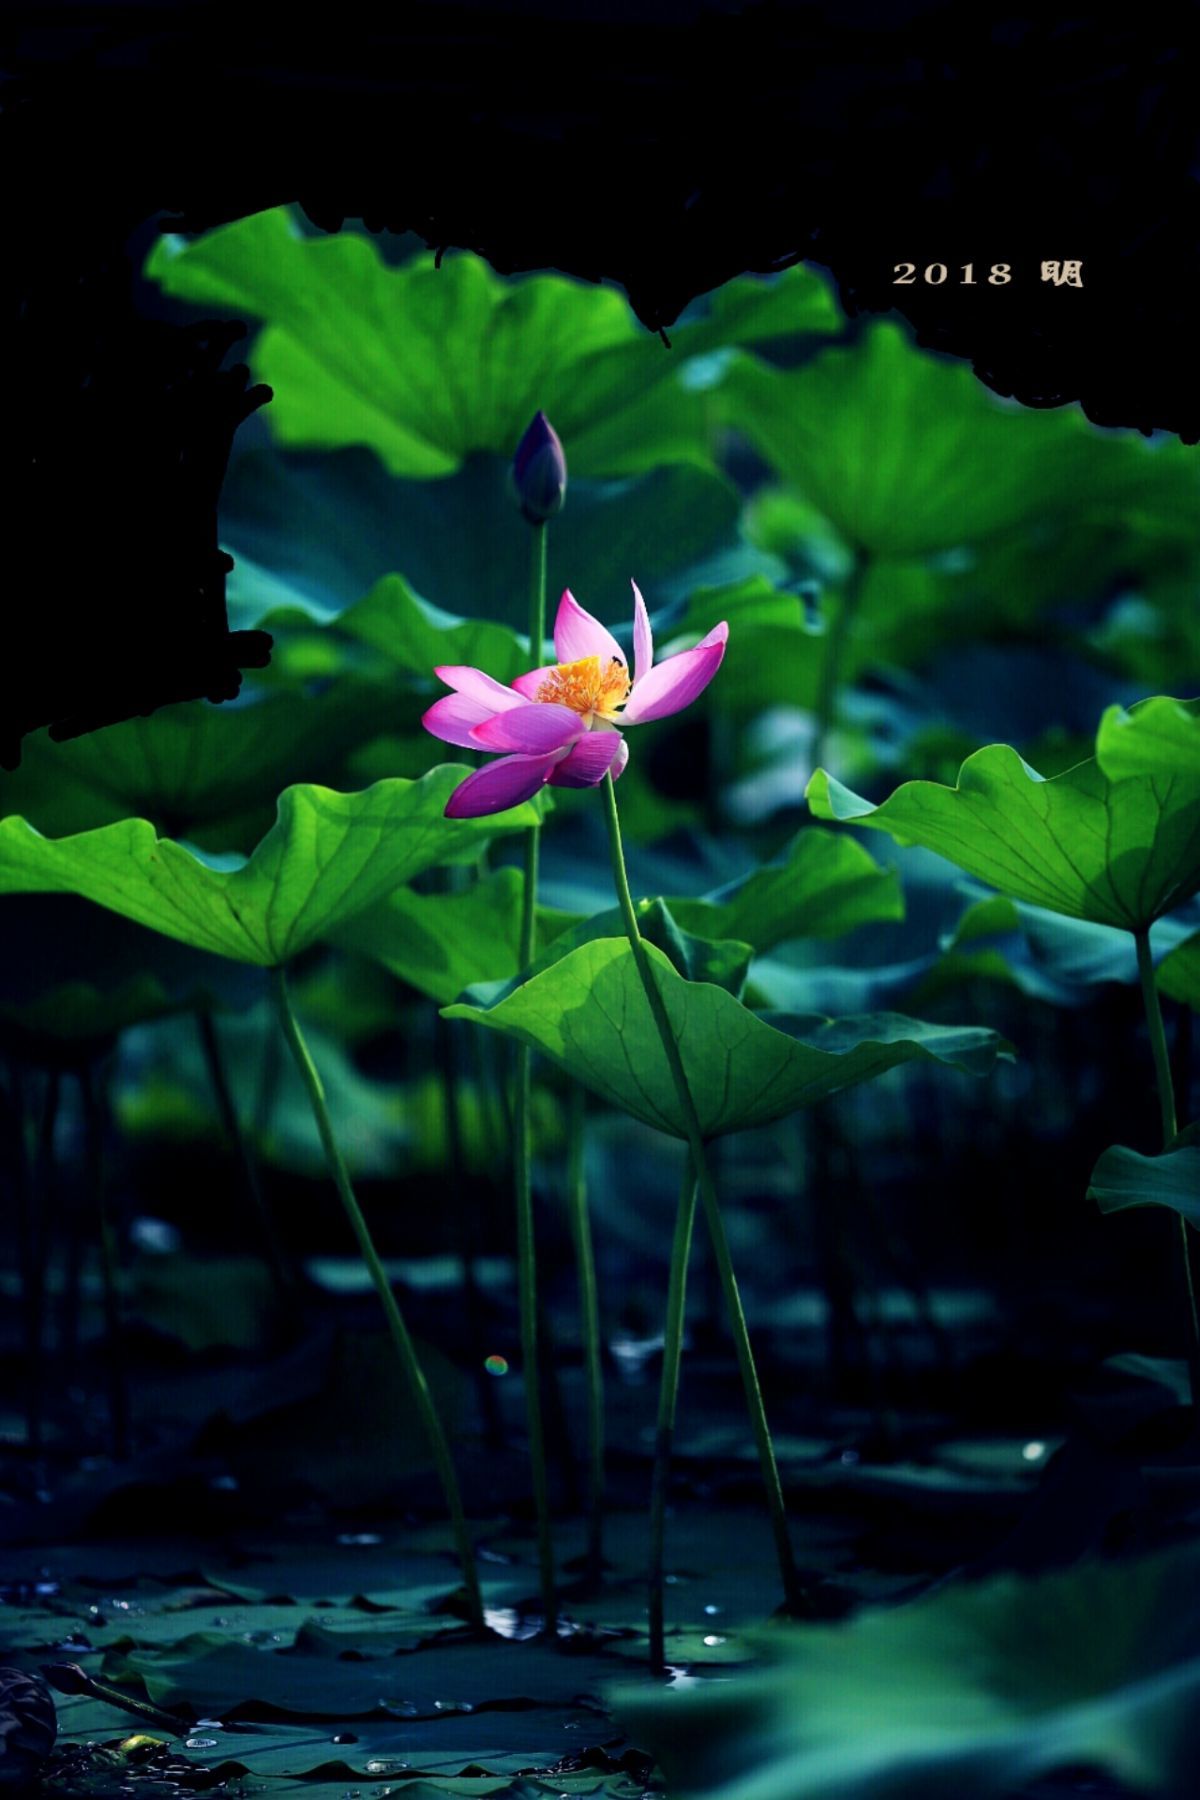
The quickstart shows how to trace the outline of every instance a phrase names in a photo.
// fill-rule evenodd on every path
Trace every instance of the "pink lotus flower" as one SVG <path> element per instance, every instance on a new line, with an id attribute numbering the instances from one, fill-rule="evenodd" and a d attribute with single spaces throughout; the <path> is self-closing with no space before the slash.
<path id="1" fill-rule="evenodd" d="M 562 595 L 554 626 L 555 662 L 517 677 L 510 688 L 471 666 L 439 666 L 434 672 L 453 692 L 437 701 L 423 716 L 424 728 L 443 741 L 466 748 L 509 752 L 469 775 L 451 794 L 444 815 L 454 818 L 478 817 L 504 811 L 530 798 L 546 784 L 574 787 L 597 786 L 608 772 L 618 778 L 628 758 L 628 746 L 617 727 L 656 720 L 678 712 L 696 698 L 711 681 L 721 663 L 728 634 L 727 622 L 719 623 L 698 645 L 654 665 L 651 628 L 643 597 L 633 583 L 635 668 L 632 681 L 621 648 L 606 627 L 580 606 L 568 589 Z"/>

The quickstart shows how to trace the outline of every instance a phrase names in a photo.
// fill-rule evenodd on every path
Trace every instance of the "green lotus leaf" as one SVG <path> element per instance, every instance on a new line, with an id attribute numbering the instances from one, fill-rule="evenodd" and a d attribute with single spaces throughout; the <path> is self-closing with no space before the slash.
<path id="1" fill-rule="evenodd" d="M 743 940 L 761 954 L 792 938 L 837 938 L 860 924 L 903 919 L 905 906 L 897 870 L 882 868 L 854 839 L 807 826 L 799 831 L 780 857 L 720 889 L 696 900 L 672 899 L 668 902 L 677 923 L 698 936 Z"/>
<path id="2" fill-rule="evenodd" d="M 1195 1011 L 1200 1011 L 1200 932 L 1196 932 L 1175 948 L 1158 967 L 1156 981 L 1162 993 L 1189 1006 Z"/>
<path id="3" fill-rule="evenodd" d="M 246 704 L 183 703 L 57 744 L 42 733 L 28 739 L 20 768 L 0 775 L 0 810 L 23 815 L 40 830 L 59 836 L 136 816 L 152 818 L 168 835 L 193 835 L 201 826 L 257 810 L 284 787 L 302 781 L 326 781 L 337 772 L 339 757 L 383 728 L 394 716 L 394 700 L 377 686 L 346 679 L 320 694 L 286 693 L 266 695 Z"/>
<path id="4" fill-rule="evenodd" d="M 551 274 L 504 279 L 476 255 L 454 252 L 438 267 L 429 253 L 389 268 L 373 240 L 351 233 L 317 238 L 302 235 L 285 209 L 273 209 L 216 229 L 191 242 L 165 235 L 150 254 L 145 273 L 174 297 L 250 315 L 266 323 L 249 356 L 253 373 L 275 390 L 268 422 L 280 444 L 316 449 L 365 444 L 397 475 L 426 479 L 450 474 L 475 450 L 510 456 L 535 410 L 545 409 L 566 445 L 573 474 L 621 474 L 679 459 L 709 465 L 707 399 L 700 384 L 680 379 L 687 358 L 733 341 L 751 342 L 803 330 L 828 331 L 838 323 L 828 291 L 815 275 L 798 268 L 773 281 L 748 278 L 694 334 L 683 328 L 672 351 L 640 324 L 620 291 Z"/>
<path id="5" fill-rule="evenodd" d="M 888 1013 L 847 1021 L 757 1017 L 719 986 L 683 979 L 662 951 L 647 944 L 647 954 L 677 1040 L 703 1131 L 710 1136 L 762 1125 L 913 1059 L 932 1060 L 976 1073 L 985 1072 L 1008 1047 L 990 1030 L 931 1025 Z M 445 1017 L 468 1019 L 533 1046 L 604 1099 L 658 1129 L 682 1138 L 686 1135 L 667 1061 L 627 941 L 606 938 L 584 944 L 490 1005 L 459 1004 L 444 1010 Z"/>
<path id="6" fill-rule="evenodd" d="M 236 558 L 228 585 L 231 619 L 243 627 L 268 622 L 272 611 L 294 607 L 323 622 L 337 615 L 349 625 L 348 612 L 384 577 L 401 570 L 410 589 L 436 603 L 433 615 L 490 620 L 525 630 L 528 612 L 529 534 L 519 523 L 508 487 L 509 455 L 475 454 L 450 478 L 418 485 L 395 478 L 367 448 L 301 453 L 266 447 L 242 452 L 233 463 L 221 494 L 221 542 Z M 548 592 L 553 601 L 568 584 L 589 608 L 615 620 L 631 613 L 630 577 L 635 575 L 652 608 L 676 596 L 685 571 L 712 560 L 759 554 L 739 544 L 739 493 L 726 479 L 695 466 L 667 463 L 634 478 L 603 481 L 572 477 L 568 504 L 548 536 Z M 397 661 L 404 656 L 403 639 L 395 640 Z"/>
<path id="7" fill-rule="evenodd" d="M 1034 519 L 1122 510 L 1179 515 L 1195 507 L 1199 483 L 1193 457 L 1179 446 L 1154 447 L 1133 436 L 1101 436 L 1078 410 L 1037 411 L 1006 406 L 984 388 L 965 364 L 940 360 L 914 347 L 901 326 L 885 321 L 872 326 L 856 346 L 830 348 L 795 371 L 783 372 L 743 353 L 734 360 L 714 398 L 725 423 L 746 435 L 777 472 L 834 525 L 846 541 L 876 556 L 900 558 L 928 554 L 994 536 Z"/>
<path id="8" fill-rule="evenodd" d="M 676 971 L 688 981 L 711 983 L 740 999 L 753 953 L 752 946 L 745 942 L 692 933 L 680 926 L 675 901 L 646 897 L 635 903 L 641 937 L 666 957 Z M 520 977 L 524 982 L 556 964 L 581 946 L 602 939 L 611 940 L 624 937 L 624 920 L 620 908 L 615 906 L 581 919 L 576 919 L 551 940 Z M 518 987 L 518 981 L 513 978 L 502 992 L 476 996 L 491 1007 Z"/>
<path id="9" fill-rule="evenodd" d="M 311 785 L 287 788 L 279 798 L 276 822 L 248 859 L 236 858 L 237 867 L 217 867 L 181 844 L 159 836 L 146 820 L 131 819 L 63 839 L 46 839 L 19 816 L 0 821 L 0 893 L 72 892 L 190 945 L 238 961 L 271 967 L 282 964 L 403 882 L 431 867 L 474 858 L 491 835 L 525 827 L 540 818 L 542 803 L 526 805 L 486 820 L 445 820 L 444 803 L 466 771 L 453 764 L 439 766 L 420 779 L 383 781 L 359 793 L 341 794 Z"/>
<path id="10" fill-rule="evenodd" d="M 1092 1172 L 1087 1195 L 1106 1213 L 1146 1206 L 1162 1206 L 1174 1211 L 1195 1226 L 1200 1226 L 1200 1148 L 1187 1145 L 1156 1156 L 1145 1156 L 1125 1146 L 1114 1146 L 1103 1153 Z"/>
<path id="11" fill-rule="evenodd" d="M 931 849 L 1009 896 L 1065 915 L 1138 931 L 1200 890 L 1200 783 L 1161 783 L 1147 777 L 1110 783 L 1092 758 L 1051 779 L 1041 778 L 1010 746 L 992 745 L 978 751 L 963 763 L 954 789 L 928 780 L 906 783 L 875 807 L 820 769 L 813 774 L 806 793 L 816 817 L 886 830 L 897 842 Z"/>
<path id="12" fill-rule="evenodd" d="M 994 1800 L 1043 1789 L 1040 1778 L 1089 1772 L 1101 1786 L 1164 1800 L 1182 1800 L 1191 1790 L 1200 1747 L 1200 1628 L 1192 1598 L 1200 1564 L 1195 1545 L 1136 1562 L 1087 1565 L 1033 1579 L 1006 1575 L 981 1583 L 947 1585 L 910 1605 L 869 1610 L 840 1626 L 775 1631 L 761 1639 L 767 1667 L 682 1691 L 642 1687 L 612 1694 L 619 1721 L 654 1753 L 677 1800 L 963 1800 Z"/>
<path id="13" fill-rule="evenodd" d="M 1180 701 L 1165 697 L 1154 697 L 1128 710 L 1119 706 L 1110 707 L 1103 716 L 1097 737 L 1096 758 L 1107 777 L 1114 781 L 1139 777 L 1155 777 L 1160 781 L 1178 779 L 1200 784 L 1200 701 Z"/>
<path id="14" fill-rule="evenodd" d="M 57 1048 L 84 1048 L 100 1044 L 132 1026 L 185 1011 L 204 998 L 198 993 L 191 997 L 169 993 L 155 975 L 139 974 L 106 989 L 84 980 L 67 981 L 49 988 L 35 999 L 24 1003 L 0 1002 L 0 1043 L 8 1039 L 36 1060 L 38 1047 L 47 1052 Z"/>
<path id="15" fill-rule="evenodd" d="M 523 875 L 519 869 L 505 868 L 492 872 L 462 892 L 420 893 L 407 886 L 399 887 L 383 901 L 354 916 L 332 935 L 340 946 L 357 950 L 383 964 L 392 974 L 444 1005 L 474 984 L 509 980 L 519 973 Z M 544 947 L 575 921 L 575 915 L 538 906 L 537 943 Z"/>

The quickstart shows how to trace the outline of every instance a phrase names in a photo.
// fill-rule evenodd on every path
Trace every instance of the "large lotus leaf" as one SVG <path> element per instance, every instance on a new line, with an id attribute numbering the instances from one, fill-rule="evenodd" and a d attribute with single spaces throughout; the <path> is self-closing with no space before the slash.
<path id="1" fill-rule="evenodd" d="M 1194 505 L 1200 485 L 1191 453 L 1177 446 L 1153 447 L 1132 436 L 1102 437 L 1077 410 L 1034 411 L 1006 406 L 986 390 L 965 365 L 942 360 L 916 349 L 899 325 L 875 323 L 855 347 L 831 348 L 794 372 L 782 372 L 744 354 L 736 358 L 715 394 L 724 421 L 748 436 L 780 476 L 820 509 L 847 541 L 876 555 L 901 558 L 943 550 L 1005 532 L 1035 518 L 1126 510 L 1175 515 Z"/>
<path id="2" fill-rule="evenodd" d="M 665 956 L 680 976 L 691 982 L 709 982 L 740 998 L 753 952 L 749 943 L 694 934 L 682 928 L 675 913 L 675 904 L 659 897 L 642 899 L 635 903 L 641 937 Z M 526 981 L 566 958 L 581 946 L 602 939 L 611 940 L 624 937 L 624 922 L 620 907 L 612 906 L 585 918 L 575 919 L 550 941 L 520 978 Z M 502 993 L 496 989 L 468 996 L 491 1007 L 519 987 L 515 978 L 506 984 Z"/>
<path id="3" fill-rule="evenodd" d="M 1196 932 L 1175 948 L 1158 967 L 1157 984 L 1164 994 L 1187 1005 L 1196 1011 L 1200 1011 L 1200 932 Z"/>
<path id="4" fill-rule="evenodd" d="M 1073 918 L 1038 907 L 993 895 L 975 899 L 943 942 L 944 950 L 958 950 L 986 939 L 1007 938 L 1015 941 L 1054 987 L 1065 990 L 1110 982 L 1132 985 L 1139 981 L 1136 946 L 1127 930 Z M 1168 918 L 1158 919 L 1149 932 L 1152 956 L 1159 969 L 1159 985 L 1168 991 L 1161 977 L 1170 956 L 1189 941 L 1200 923 L 1200 903 L 1192 901 Z M 1013 976 L 1020 982 L 1023 972 L 1013 966 Z"/>
<path id="5" fill-rule="evenodd" d="M 1107 709 L 1100 723 L 1096 748 L 1097 760 L 1110 781 L 1139 777 L 1154 777 L 1161 781 L 1182 780 L 1200 785 L 1200 701 L 1185 702 L 1157 696 L 1127 710 L 1117 705 Z"/>
<path id="6" fill-rule="evenodd" d="M 806 794 L 816 817 L 883 829 L 898 841 L 935 851 L 1010 896 L 1073 917 L 1132 930 L 1141 929 L 1200 890 L 1200 783 L 1164 783 L 1145 778 L 1109 783 L 1092 758 L 1049 780 L 1041 778 L 1010 746 L 992 744 L 966 759 L 954 788 L 927 781 L 905 783 L 875 807 L 820 769 L 813 775 Z"/>
<path id="7" fill-rule="evenodd" d="M 907 1606 L 864 1612 L 847 1625 L 772 1633 L 761 1645 L 771 1659 L 764 1670 L 682 1690 L 632 1690 L 614 1696 L 618 1719 L 655 1754 L 677 1800 L 960 1800 L 1030 1793 L 1038 1779 L 1062 1771 L 1066 1784 L 1085 1771 L 1153 1800 L 1185 1800 L 1192 1794 L 1200 1744 L 1200 1619 L 1193 1601 L 1200 1553 L 1192 1546 L 1134 1563 L 1096 1564 L 1032 1579 L 1008 1575 L 977 1585 L 953 1584 Z"/>
<path id="8" fill-rule="evenodd" d="M 614 474 L 650 468 L 665 460 L 708 461 L 705 395 L 679 378 L 686 358 L 686 328 L 673 352 L 643 328 L 618 290 L 547 274 L 505 280 L 475 255 L 455 252 L 438 268 L 432 255 L 419 255 L 398 268 L 386 265 L 373 241 L 354 234 L 316 238 L 302 236 L 284 208 L 234 222 L 189 243 L 169 236 L 158 241 L 145 272 L 177 298 L 248 314 L 266 323 L 250 355 L 253 372 L 275 390 L 269 422 L 280 443 L 302 448 L 368 445 L 394 474 L 427 479 L 452 473 L 474 450 L 510 455 L 536 409 L 551 415 L 577 474 Z M 775 282 L 750 280 L 720 314 L 725 340 L 751 341 L 801 329 L 829 329 L 833 321 L 827 289 L 810 273 L 796 269 Z M 711 329 L 695 335 L 695 350 L 712 348 Z M 755 296 L 762 304 L 762 326 L 754 325 Z"/>
<path id="9" fill-rule="evenodd" d="M 442 817 L 446 799 L 465 773 L 461 765 L 441 765 L 417 781 L 383 781 L 359 793 L 341 794 L 309 785 L 286 789 L 279 799 L 276 822 L 251 855 L 234 868 L 217 867 L 175 841 L 159 837 L 148 821 L 132 819 L 62 839 L 46 839 L 18 816 L 0 822 L 0 893 L 73 892 L 199 949 L 259 966 L 279 966 L 408 879 L 428 868 L 475 857 L 490 835 L 525 827 L 540 818 L 541 804 L 530 803 L 489 819 L 452 821 Z"/>
<path id="10" fill-rule="evenodd" d="M 20 769 L 0 776 L 0 810 L 25 816 L 39 829 L 58 836 L 137 816 L 151 818 L 171 835 L 191 835 L 201 824 L 229 818 L 272 799 L 284 787 L 300 781 L 321 781 L 336 773 L 338 756 L 383 728 L 395 710 L 391 698 L 377 687 L 351 680 L 338 683 L 322 694 L 282 693 L 239 704 L 183 703 L 58 744 L 41 734 L 28 740 Z"/>
<path id="11" fill-rule="evenodd" d="M 419 893 L 407 886 L 399 887 L 382 902 L 354 916 L 333 935 L 337 944 L 370 955 L 400 979 L 445 1005 L 475 983 L 506 981 L 518 974 L 524 876 L 519 869 L 504 868 L 491 873 L 463 891 L 438 894 Z M 574 915 L 539 906 L 537 928 L 539 946 L 547 944 L 574 922 Z"/>
<path id="12" fill-rule="evenodd" d="M 340 617 L 339 629 L 373 647 L 406 673 L 434 684 L 434 667 L 446 664 L 478 667 L 505 684 L 532 665 L 527 638 L 510 627 L 486 618 L 456 617 L 420 599 L 403 578 L 389 574 Z"/>
<path id="13" fill-rule="evenodd" d="M 278 607 L 297 606 L 321 621 L 345 612 L 383 577 L 400 570 L 414 589 L 451 613 L 526 627 L 530 541 L 508 491 L 508 456 L 475 454 L 450 478 L 417 485 L 391 476 L 366 448 L 304 454 L 261 447 L 236 457 L 221 494 L 221 541 L 236 559 L 229 585 L 231 616 L 243 627 L 257 624 Z M 548 589 L 554 599 L 568 584 L 590 608 L 614 619 L 631 614 L 630 578 L 635 576 L 653 608 L 674 595 L 685 571 L 738 551 L 739 495 L 724 478 L 692 466 L 663 465 L 631 479 L 605 481 L 572 478 L 567 505 L 548 531 Z"/>
<path id="14" fill-rule="evenodd" d="M 1079 603 L 1088 599 L 1098 603 L 1135 580 L 1142 591 L 1150 581 L 1157 595 L 1171 576 L 1180 587 L 1179 620 L 1186 627 L 1196 588 L 1194 535 L 1180 519 L 1106 515 L 1084 519 L 1070 513 L 1051 519 L 1040 517 L 989 540 L 934 556 L 870 558 L 840 655 L 842 679 L 851 680 L 868 664 L 911 668 L 954 645 L 1023 634 L 1049 614 L 1055 618 L 1056 636 L 1075 634 L 1086 617 L 1089 645 L 1095 650 L 1098 631 Z M 821 611 L 831 621 L 852 558 L 812 505 L 793 490 L 771 486 L 758 491 L 746 507 L 744 527 L 753 545 L 782 564 L 778 579 L 822 590 Z M 1164 621 L 1158 608 L 1126 601 L 1121 616 L 1132 612 L 1126 632 L 1106 627 L 1102 642 L 1108 656 L 1140 650 L 1148 667 L 1194 668 L 1196 664 L 1177 640 L 1163 642 Z"/>
<path id="15" fill-rule="evenodd" d="M 701 585 L 687 597 L 687 605 L 667 629 L 656 632 L 666 653 L 674 636 L 682 642 L 695 642 L 710 629 L 713 620 L 726 619 L 730 626 L 729 640 L 721 668 L 719 692 L 714 688 L 712 698 L 724 714 L 755 715 L 774 705 L 810 708 L 814 705 L 827 641 L 812 616 L 813 607 L 798 594 L 778 587 L 766 574 L 760 573 L 717 586 Z"/>
<path id="16" fill-rule="evenodd" d="M 697 900 L 673 899 L 668 903 L 680 926 L 703 937 L 737 939 L 751 944 L 760 954 L 791 938 L 837 938 L 862 923 L 901 919 L 905 912 L 898 871 L 883 868 L 854 840 L 816 828 L 804 827 L 777 860 Z"/>
<path id="17" fill-rule="evenodd" d="M 1145 1206 L 1161 1206 L 1177 1212 L 1194 1226 L 1200 1227 L 1200 1148 L 1185 1145 L 1157 1156 L 1145 1156 L 1125 1146 L 1114 1146 L 1103 1153 L 1093 1170 L 1087 1196 L 1096 1201 L 1103 1213 Z"/>
<path id="18" fill-rule="evenodd" d="M 718 986 L 682 979 L 662 952 L 648 944 L 647 954 L 676 1036 L 703 1131 L 709 1136 L 762 1125 L 917 1057 L 980 1073 L 987 1070 L 1006 1046 L 988 1030 L 931 1025 L 887 1013 L 853 1021 L 761 1019 Z M 627 941 L 602 939 L 584 945 L 490 1006 L 460 1004 L 446 1009 L 444 1017 L 469 1019 L 540 1050 L 606 1100 L 656 1128 L 680 1137 L 686 1134 L 668 1064 Z"/>

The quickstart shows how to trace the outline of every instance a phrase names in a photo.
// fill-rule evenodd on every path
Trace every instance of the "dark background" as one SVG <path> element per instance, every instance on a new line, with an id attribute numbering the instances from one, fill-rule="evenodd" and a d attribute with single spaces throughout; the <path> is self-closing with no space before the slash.
<path id="1" fill-rule="evenodd" d="M 410 6 L 390 32 L 366 9 L 344 6 L 318 24 L 256 25 L 240 6 L 15 4 L 0 9 L 0 149 L 8 233 L 0 290 L 3 318 L 4 655 L 0 661 L 0 763 L 15 765 L 24 733 L 47 724 L 64 738 L 184 697 L 227 698 L 270 651 L 265 633 L 228 633 L 215 510 L 233 432 L 266 397 L 229 358 L 230 328 L 182 328 L 135 312 L 130 247 L 162 224 L 191 232 L 290 200 L 330 232 L 350 219 L 481 252 L 502 272 L 546 267 L 623 284 L 646 328 L 667 330 L 689 301 L 735 275 L 809 258 L 831 270 L 848 311 L 899 309 L 925 344 L 968 359 L 986 384 L 1033 407 L 1079 401 L 1093 421 L 1200 438 L 1200 393 L 1193 333 L 1200 241 L 1197 180 L 1197 8 L 1143 6 L 1117 22 L 974 5 L 592 4 L 563 8 L 524 3 Z M 893 286 L 894 263 L 1011 263 L 1007 287 Z M 1042 259 L 1083 258 L 1083 291 L 1041 282 Z"/>

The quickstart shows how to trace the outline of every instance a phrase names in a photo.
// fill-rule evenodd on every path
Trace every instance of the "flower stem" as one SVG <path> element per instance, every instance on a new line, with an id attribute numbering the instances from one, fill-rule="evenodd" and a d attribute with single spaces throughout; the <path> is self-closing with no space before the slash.
<path id="1" fill-rule="evenodd" d="M 598 1298 L 591 1228 L 588 1210 L 585 1163 L 585 1101 L 583 1089 L 574 1083 L 571 1093 L 568 1127 L 567 1199 L 577 1267 L 587 1394 L 589 1462 L 587 1576 L 592 1583 L 600 1582 L 603 1566 L 603 1527 L 605 1471 L 604 1404 Z"/>
<path id="2" fill-rule="evenodd" d="M 1160 1108 L 1164 1152 L 1171 1150 L 1177 1129 L 1176 1104 L 1160 999 L 1155 979 L 1148 927 L 1134 932 L 1142 996 L 1155 1070 Z M 1194 1413 L 1200 1415 L 1200 1318 L 1190 1252 L 1189 1229 L 1185 1218 L 1179 1214 L 1178 1221 L 1188 1322 L 1188 1359 Z"/>
<path id="3" fill-rule="evenodd" d="M 231 1089 L 222 1049 L 212 1013 L 204 1005 L 196 1008 L 194 1016 L 211 1085 L 227 1141 L 236 1159 L 243 1188 L 258 1222 L 264 1257 L 282 1313 L 295 1325 L 298 1307 L 294 1275 L 286 1263 L 272 1216 L 263 1193 L 255 1158 L 242 1127 Z"/>
<path id="4" fill-rule="evenodd" d="M 744 1314 L 704 1140 L 674 1032 L 642 939 L 626 873 L 613 780 L 610 772 L 604 776 L 605 801 L 615 884 L 631 950 L 670 1070 L 699 1189 L 721 1283 L 766 1492 L 787 1608 L 801 1615 L 811 1611 L 795 1564 L 779 1473 Z"/>
<path id="5" fill-rule="evenodd" d="M 362 1256 L 383 1307 L 389 1330 L 413 1394 L 450 1512 L 452 1528 L 464 1582 L 470 1623 L 481 1633 L 484 1629 L 484 1612 L 474 1554 L 449 1445 L 412 1340 L 353 1189 L 349 1174 L 332 1126 L 321 1081 L 291 1004 L 285 970 L 280 966 L 272 972 L 275 997 L 283 1034 L 302 1078 L 328 1166 Z"/>
<path id="6" fill-rule="evenodd" d="M 670 1468 L 680 1374 L 686 1303 L 687 1267 L 694 1225 L 697 1185 L 690 1152 L 685 1157 L 672 1247 L 653 1470 L 650 1517 L 649 1614 L 650 1666 L 653 1673 L 665 1673 L 664 1582 L 664 1548 L 666 1497 Z"/>
<path id="7" fill-rule="evenodd" d="M 118 1240 L 111 1209 L 104 1157 L 104 1114 L 93 1065 L 86 1062 L 77 1073 L 84 1118 L 84 1149 L 88 1184 L 96 1215 L 104 1301 L 105 1343 L 113 1457 L 119 1463 L 130 1456 L 130 1408 L 119 1265 Z"/>
<path id="8" fill-rule="evenodd" d="M 553 1639 L 557 1637 L 557 1604 L 541 1401 L 537 1321 L 536 1259 L 532 1199 L 532 1050 L 521 1044 L 516 1051 L 514 1122 L 514 1172 L 516 1205 L 520 1335 L 533 1492 L 536 1515 L 544 1634 Z M 547 550 L 545 522 L 532 526 L 529 632 L 533 665 L 540 665 L 544 647 Z M 533 960 L 536 937 L 536 908 L 539 856 L 539 827 L 531 826 L 525 834 L 524 882 L 519 955 L 520 968 L 526 969 Z"/>

